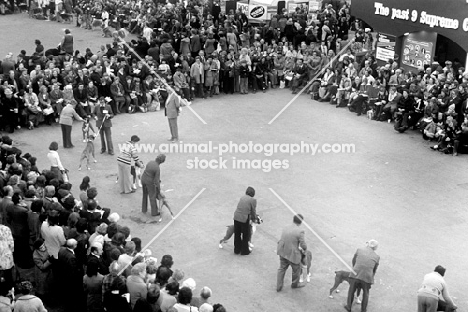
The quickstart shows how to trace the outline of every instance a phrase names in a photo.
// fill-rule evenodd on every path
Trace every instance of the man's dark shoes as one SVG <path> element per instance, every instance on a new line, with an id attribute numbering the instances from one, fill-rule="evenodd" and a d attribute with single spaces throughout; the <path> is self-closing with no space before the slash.
<path id="1" fill-rule="evenodd" d="M 295 288 L 301 288 L 306 286 L 306 283 L 297 283 L 299 284 L 294 284 L 290 287 Z"/>

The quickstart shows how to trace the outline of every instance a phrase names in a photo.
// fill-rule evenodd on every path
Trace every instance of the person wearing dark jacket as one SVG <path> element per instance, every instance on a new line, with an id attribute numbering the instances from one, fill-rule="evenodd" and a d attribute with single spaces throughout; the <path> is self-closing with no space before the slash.
<path id="1" fill-rule="evenodd" d="M 294 74 L 292 82 L 292 93 L 295 94 L 297 93 L 296 89 L 303 84 L 303 82 L 307 81 L 308 73 L 307 66 L 304 65 L 302 59 L 298 59 L 293 71 Z"/>
<path id="2" fill-rule="evenodd" d="M 73 90 L 73 94 L 74 98 L 77 103 L 77 104 L 75 108 L 76 111 L 80 117 L 85 118 L 86 116 L 86 110 L 85 110 L 88 105 L 88 101 L 87 91 L 84 87 L 84 83 L 79 81 L 78 86 L 78 87 Z"/>
<path id="3" fill-rule="evenodd" d="M 141 298 L 137 300 L 134 307 L 133 312 L 157 312 L 161 311 L 160 307 L 157 303 L 158 300 L 160 296 L 160 287 L 156 284 L 151 284 L 148 288 L 147 297 L 145 298 Z"/>
<path id="4" fill-rule="evenodd" d="M 396 121 L 394 127 L 395 130 L 401 133 L 405 132 L 408 128 L 408 122 L 410 114 L 413 112 L 415 105 L 415 101 L 413 97 L 409 95 L 409 91 L 407 89 L 403 89 L 402 96 L 397 104 L 397 108 L 396 112 L 397 116 Z"/>
<path id="5" fill-rule="evenodd" d="M 345 310 L 350 311 L 352 306 L 355 294 L 357 288 L 361 288 L 363 292 L 363 297 L 361 305 L 361 311 L 366 311 L 368 303 L 369 293 L 371 286 L 374 282 L 374 278 L 379 265 L 380 257 L 375 251 L 378 247 L 378 242 L 375 240 L 369 240 L 366 247 L 357 249 L 352 260 L 353 270 L 349 277 L 349 288 L 347 301 L 347 305 L 344 306 Z"/>
<path id="6" fill-rule="evenodd" d="M 142 212 L 145 213 L 147 212 L 148 200 L 148 196 L 150 203 L 152 216 L 159 216 L 160 214 L 157 203 L 157 200 L 161 191 L 160 186 L 160 164 L 164 163 L 166 156 L 163 154 L 161 154 L 153 161 L 148 162 L 142 175 L 141 180 L 143 187 Z"/>
<path id="7" fill-rule="evenodd" d="M 11 229 L 12 234 L 15 241 L 14 255 L 15 263 L 21 268 L 29 268 L 33 265 L 32 258 L 32 253 L 29 246 L 29 236 L 28 213 L 28 209 L 20 205 L 21 197 L 18 193 L 14 193 L 12 197 L 13 206 L 7 207 L 6 216 L 8 225 Z"/>
<path id="8" fill-rule="evenodd" d="M 256 214 L 256 208 L 257 202 L 255 198 L 255 189 L 249 186 L 246 191 L 245 195 L 241 197 L 236 210 L 234 214 L 234 254 L 249 255 L 251 251 L 249 247 L 250 232 L 251 230 L 250 225 L 250 221 L 255 222 Z"/>
<path id="9" fill-rule="evenodd" d="M 54 272 L 57 276 L 61 293 L 61 298 L 65 305 L 67 311 L 76 312 L 84 310 L 82 306 L 82 300 L 76 300 L 83 296 L 83 277 L 84 273 L 83 268 L 79 266 L 74 251 L 77 247 L 78 243 L 75 239 L 68 239 L 65 246 L 61 248 L 58 254 L 58 259 L 55 264 L 56 268 Z"/>

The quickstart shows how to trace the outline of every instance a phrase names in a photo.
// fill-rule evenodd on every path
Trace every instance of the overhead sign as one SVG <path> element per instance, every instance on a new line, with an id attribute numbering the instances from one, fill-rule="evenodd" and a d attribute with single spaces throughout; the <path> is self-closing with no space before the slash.
<path id="1" fill-rule="evenodd" d="M 396 37 L 391 35 L 380 33 L 379 33 L 377 37 L 376 58 L 378 60 L 380 60 L 386 62 L 390 59 L 394 60 L 395 53 L 395 49 Z"/>
<path id="2" fill-rule="evenodd" d="M 320 10 L 321 6 L 321 0 L 310 0 L 308 4 L 309 8 L 309 13 L 314 13 Z"/>
<path id="3" fill-rule="evenodd" d="M 250 19 L 259 20 L 263 20 L 261 21 L 267 20 L 267 6 L 261 5 L 249 4 L 248 7 L 248 16 Z"/>
<path id="4" fill-rule="evenodd" d="M 430 65 L 432 60 L 433 42 L 417 41 L 407 37 L 405 37 L 403 45 L 404 46 L 403 51 L 403 56 L 402 63 L 405 65 L 410 66 L 415 68 L 422 67 L 425 65 Z"/>
<path id="5" fill-rule="evenodd" d="M 374 14 L 389 17 L 393 20 L 410 20 L 414 23 L 419 22 L 420 24 L 427 25 L 432 28 L 437 27 L 448 29 L 458 29 L 460 25 L 460 21 L 458 19 L 454 18 L 445 17 L 427 13 L 426 11 L 419 12 L 418 10 L 414 9 L 411 10 L 407 8 L 392 8 L 385 6 L 379 2 L 375 2 L 374 7 L 375 11 Z M 468 30 L 468 18 L 465 18 L 463 22 L 463 29 L 466 33 Z"/>

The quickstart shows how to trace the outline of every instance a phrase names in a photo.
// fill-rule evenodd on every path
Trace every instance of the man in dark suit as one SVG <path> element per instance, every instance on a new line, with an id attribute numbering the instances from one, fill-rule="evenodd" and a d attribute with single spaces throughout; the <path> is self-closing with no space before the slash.
<path id="1" fill-rule="evenodd" d="M 255 198 L 255 190 L 249 186 L 246 191 L 246 194 L 241 198 L 239 202 L 236 210 L 234 214 L 234 254 L 249 255 L 251 251 L 249 247 L 250 232 L 251 230 L 250 225 L 250 221 L 255 222 L 256 216 L 256 206 L 257 202 Z"/>
<path id="2" fill-rule="evenodd" d="M 302 59 L 298 59 L 296 64 L 293 70 L 294 75 L 292 83 L 292 93 L 295 94 L 297 93 L 296 88 L 301 85 L 305 81 L 306 81 L 308 74 L 307 67 L 303 64 L 303 60 Z"/>
<path id="3" fill-rule="evenodd" d="M 107 150 L 110 155 L 114 155 L 111 130 L 112 124 L 111 120 L 114 116 L 112 109 L 110 105 L 106 104 L 105 100 L 102 96 L 99 100 L 99 105 L 95 107 L 94 115 L 96 116 L 96 126 L 98 129 L 101 128 L 100 132 L 101 142 L 101 154 L 106 153 L 106 142 L 107 144 Z"/>
<path id="4" fill-rule="evenodd" d="M 141 182 L 143 187 L 142 212 L 145 213 L 147 212 L 148 198 L 149 197 L 150 204 L 151 208 L 151 216 L 160 216 L 160 212 L 158 209 L 157 200 L 159 196 L 160 192 L 160 164 L 164 163 L 166 158 L 165 154 L 159 154 L 154 161 L 150 161 L 146 166 L 141 178 Z"/>
<path id="5" fill-rule="evenodd" d="M 14 253 L 15 263 L 21 268 L 26 269 L 31 268 L 32 263 L 32 253 L 29 247 L 29 236 L 28 213 L 28 209 L 20 205 L 21 197 L 18 193 L 14 193 L 12 197 L 13 204 L 7 208 L 6 215 L 8 226 L 10 227 L 15 243 Z"/>
<path id="6" fill-rule="evenodd" d="M 170 93 L 166 101 L 165 108 L 165 115 L 168 119 L 169 124 L 170 128 L 171 136 L 172 137 L 167 140 L 174 143 L 178 141 L 179 139 L 178 134 L 178 130 L 177 119 L 179 112 L 181 104 L 180 103 L 180 96 L 174 91 L 169 91 Z"/>
<path id="7" fill-rule="evenodd" d="M 75 109 L 76 111 L 80 116 L 80 117 L 85 118 L 87 114 L 86 113 L 86 107 L 88 106 L 87 97 L 87 91 L 84 87 L 84 86 L 83 82 L 78 82 L 78 87 L 73 90 L 74 99 L 76 100 L 77 104 Z"/>
<path id="8" fill-rule="evenodd" d="M 351 311 L 352 304 L 354 299 L 354 293 L 359 286 L 363 291 L 363 296 L 361 306 L 361 311 L 366 312 L 367 306 L 368 305 L 369 291 L 371 286 L 374 282 L 374 277 L 379 264 L 380 256 L 376 254 L 375 250 L 377 249 L 379 243 L 375 240 L 370 240 L 365 247 L 357 249 L 352 261 L 353 269 L 356 274 L 351 272 L 349 280 L 349 285 L 350 283 L 348 294 L 347 303 L 344 307 L 347 311 Z"/>
<path id="9" fill-rule="evenodd" d="M 80 311 L 80 304 L 76 304 L 82 301 L 83 289 L 82 285 L 84 272 L 82 268 L 78 265 L 74 250 L 76 249 L 78 242 L 74 239 L 68 239 L 64 247 L 61 247 L 58 255 L 58 259 L 56 265 L 57 276 L 59 280 L 59 288 L 61 291 L 61 297 L 65 305 L 65 311 Z"/>
<path id="10" fill-rule="evenodd" d="M 301 262 L 302 254 L 300 248 L 304 251 L 307 250 L 307 245 L 305 241 L 305 231 L 300 226 L 304 217 L 300 214 L 296 214 L 293 219 L 293 223 L 283 229 L 282 234 L 277 246 L 277 254 L 280 258 L 280 266 L 277 275 L 277 292 L 281 291 L 283 287 L 284 276 L 289 266 L 292 268 L 292 288 L 297 288 L 304 287 L 306 283 L 299 283 L 301 270 Z"/>
<path id="11" fill-rule="evenodd" d="M 97 266 L 98 267 L 98 271 L 101 275 L 105 275 L 109 274 L 109 269 L 104 263 L 103 258 L 102 260 L 103 249 L 103 245 L 99 242 L 94 242 L 90 248 L 90 253 L 87 258 L 87 265 L 94 262 Z"/>
<path id="12" fill-rule="evenodd" d="M 14 191 L 12 185 L 8 185 L 3 188 L 3 190 L 5 195 L 3 199 L 0 202 L 0 224 L 7 225 L 8 225 L 7 220 L 7 211 L 12 210 L 14 206 L 13 201 L 12 203 L 12 198 Z"/>

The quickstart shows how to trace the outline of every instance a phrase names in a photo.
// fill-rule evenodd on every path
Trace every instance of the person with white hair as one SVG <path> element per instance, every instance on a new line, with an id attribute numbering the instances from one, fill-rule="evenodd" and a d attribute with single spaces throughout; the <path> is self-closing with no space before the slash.
<path id="1" fill-rule="evenodd" d="M 130 301 L 132 309 L 133 309 L 137 300 L 141 298 L 146 298 L 148 290 L 147 291 L 147 286 L 145 282 L 146 274 L 146 263 L 139 263 L 134 265 L 131 270 L 131 275 L 127 279 L 126 283 L 128 290 L 130 294 Z"/>
<path id="2" fill-rule="evenodd" d="M 207 303 L 205 303 L 199 307 L 199 312 L 213 312 L 213 306 Z"/>
<path id="3" fill-rule="evenodd" d="M 196 283 L 194 279 L 192 278 L 186 278 L 188 279 L 184 280 L 181 286 L 182 287 L 186 287 L 190 288 L 192 292 L 196 289 Z"/>
<path id="4" fill-rule="evenodd" d="M 109 215 L 108 220 L 111 223 L 118 223 L 119 219 L 120 221 L 120 215 L 119 217 L 118 213 L 114 212 Z"/>
<path id="5" fill-rule="evenodd" d="M 344 307 L 347 311 L 351 311 L 353 301 L 355 292 L 358 288 L 361 288 L 363 292 L 363 296 L 361 306 L 361 311 L 366 311 L 368 302 L 370 288 L 374 281 L 374 277 L 378 267 L 380 259 L 380 256 L 376 254 L 375 250 L 378 248 L 378 241 L 372 239 L 367 242 L 365 247 L 358 248 L 352 260 L 353 268 L 354 272 L 350 272 L 349 283 L 350 284 L 348 294 L 347 303 Z"/>

